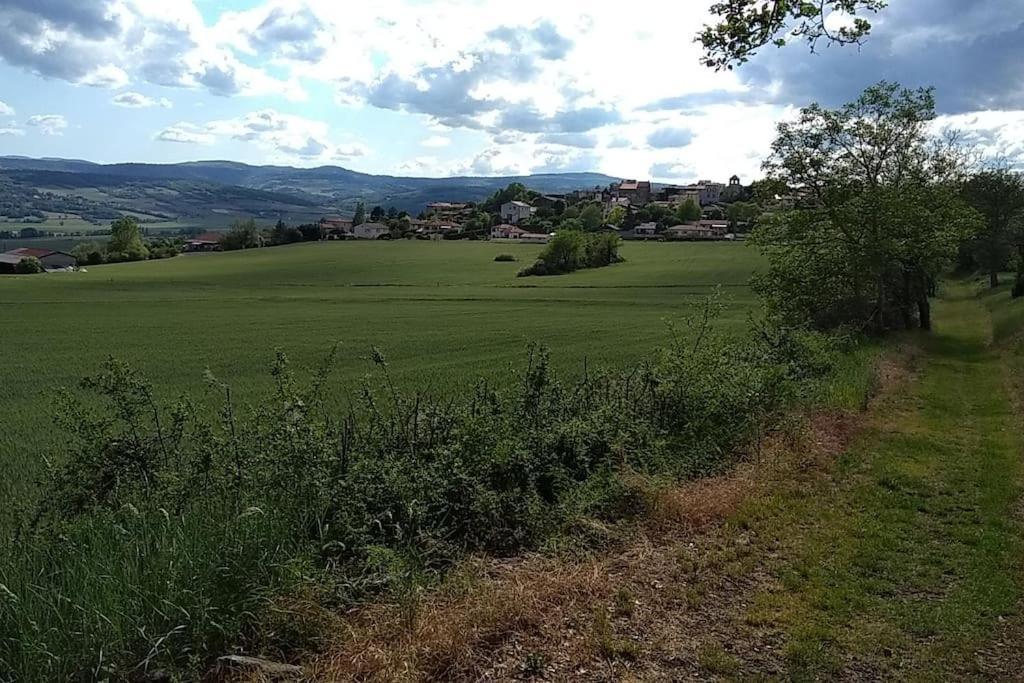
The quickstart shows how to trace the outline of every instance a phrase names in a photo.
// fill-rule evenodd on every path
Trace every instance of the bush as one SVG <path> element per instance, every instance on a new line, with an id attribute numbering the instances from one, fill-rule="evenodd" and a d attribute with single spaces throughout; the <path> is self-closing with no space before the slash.
<path id="1" fill-rule="evenodd" d="M 1011 296 L 1015 299 L 1024 296 L 1024 274 L 1019 274 L 1016 279 L 1014 283 L 1013 287 L 1011 291 Z"/>
<path id="2" fill-rule="evenodd" d="M 76 259 L 77 266 L 89 266 L 100 265 L 106 261 L 106 257 L 104 247 L 94 241 L 87 243 L 81 243 L 75 246 L 71 253 Z"/>
<path id="3" fill-rule="evenodd" d="M 583 268 L 593 268 L 602 267 L 623 261 L 618 252 L 621 241 L 616 233 L 584 233 L 574 230 L 564 230 L 557 233 L 534 264 L 520 271 L 519 277 L 565 274 Z"/>
<path id="4" fill-rule="evenodd" d="M 513 254 L 504 253 L 496 256 L 494 259 L 495 262 L 515 262 L 518 260 Z"/>
<path id="5" fill-rule="evenodd" d="M 410 572 L 439 572 L 469 551 L 508 553 L 537 544 L 582 517 L 613 517 L 636 510 L 640 500 L 618 475 L 631 472 L 683 476 L 720 470 L 759 431 L 830 368 L 826 338 L 765 329 L 743 338 L 720 337 L 710 329 L 715 307 L 710 303 L 688 339 L 681 340 L 628 373 L 593 372 L 572 383 L 557 379 L 543 350 L 533 349 L 522 371 L 500 391 L 483 382 L 453 399 L 400 392 L 392 383 L 386 358 L 373 350 L 379 377 L 364 384 L 354 408 L 339 414 L 324 397 L 333 354 L 305 388 L 294 379 L 285 355 L 278 353 L 270 370 L 275 389 L 246 412 L 235 404 L 230 387 L 208 375 L 208 386 L 220 399 L 220 409 L 211 414 L 189 399 L 162 406 L 151 386 L 125 364 L 112 360 L 81 385 L 106 407 L 66 392 L 57 405 L 58 422 L 70 437 L 35 511 L 4 558 L 4 594 L 17 596 L 0 613 L 0 637 L 0 667 L 25 680 L 67 680 L 96 671 L 95 653 L 104 652 L 106 671 L 127 672 L 145 658 L 151 668 L 202 663 L 259 634 L 269 597 L 312 583 L 344 603 L 404 581 Z"/>
<path id="6" fill-rule="evenodd" d="M 21 259 L 15 266 L 15 273 L 20 274 L 34 274 L 43 273 L 45 269 L 39 259 L 33 256 L 29 256 Z"/>

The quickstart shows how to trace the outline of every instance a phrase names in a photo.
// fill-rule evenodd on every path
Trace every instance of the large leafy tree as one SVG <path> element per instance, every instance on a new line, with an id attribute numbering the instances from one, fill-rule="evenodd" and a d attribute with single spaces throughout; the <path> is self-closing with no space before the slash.
<path id="1" fill-rule="evenodd" d="M 111 223 L 111 237 L 109 245 L 109 250 L 114 252 L 129 253 L 144 252 L 145 248 L 142 239 L 142 233 L 138 222 L 134 217 L 124 216 Z"/>
<path id="2" fill-rule="evenodd" d="M 813 51 L 822 40 L 828 44 L 859 44 L 870 33 L 871 25 L 867 18 L 887 6 L 887 0 L 723 0 L 712 5 L 711 12 L 718 22 L 704 27 L 697 39 L 704 48 L 703 63 L 718 70 L 732 68 L 747 61 L 761 48 L 770 43 L 782 47 L 789 39 L 806 40 Z M 835 11 L 848 19 L 831 28 L 827 18 Z"/>
<path id="3" fill-rule="evenodd" d="M 1017 225 L 1024 215 L 1024 175 L 1002 168 L 984 170 L 974 175 L 964 185 L 965 198 L 984 218 L 984 227 L 976 236 L 972 246 L 976 262 L 989 276 L 991 288 L 999 285 L 999 272 L 1007 265 L 1012 249 L 1016 244 L 1024 257 L 1024 246 L 1019 239 Z"/>
<path id="4" fill-rule="evenodd" d="M 798 199 L 794 207 L 776 212 L 763 220 L 753 236 L 770 258 L 768 271 L 757 283 L 772 309 L 786 319 L 823 327 L 851 325 L 879 332 L 895 327 L 930 326 L 929 298 L 936 278 L 953 262 L 959 243 L 978 228 L 979 216 L 960 199 L 956 149 L 932 139 L 927 128 L 935 115 L 931 89 L 910 90 L 885 82 L 868 88 L 856 101 L 837 109 L 827 109 L 815 104 L 802 110 L 797 120 L 780 124 L 765 170 L 779 185 L 793 189 Z"/>

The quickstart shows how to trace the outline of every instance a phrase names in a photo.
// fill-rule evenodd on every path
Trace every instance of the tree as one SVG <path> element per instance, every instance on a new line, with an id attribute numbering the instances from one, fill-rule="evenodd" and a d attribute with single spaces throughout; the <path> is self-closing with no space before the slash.
<path id="1" fill-rule="evenodd" d="M 366 222 L 366 215 L 365 206 L 362 201 L 357 203 L 353 219 L 353 225 L 355 226 L 360 225 Z"/>
<path id="2" fill-rule="evenodd" d="M 136 219 L 131 216 L 124 216 L 111 223 L 111 237 L 108 248 L 109 251 L 124 254 L 130 257 L 137 256 L 145 259 L 146 249 L 142 241 L 142 235 L 140 227 Z"/>
<path id="3" fill-rule="evenodd" d="M 724 0 L 711 5 L 711 14 L 717 18 L 717 23 L 705 26 L 697 38 L 704 49 L 702 63 L 717 70 L 733 68 L 748 61 L 761 48 L 770 43 L 782 48 L 790 39 L 806 40 L 813 52 L 820 40 L 829 45 L 860 44 L 870 32 L 871 24 L 865 17 L 886 8 L 887 0 L 818 0 L 814 2 L 803 0 Z M 836 12 L 846 15 L 849 20 L 833 29 L 828 25 L 828 16 Z"/>
<path id="4" fill-rule="evenodd" d="M 689 223 L 701 220 L 702 212 L 701 208 L 694 199 L 688 198 L 679 205 L 676 210 L 675 216 L 680 223 Z"/>
<path id="5" fill-rule="evenodd" d="M 959 242 L 978 228 L 979 217 L 954 191 L 961 181 L 956 149 L 939 145 L 927 132 L 935 113 L 931 89 L 909 90 L 884 82 L 867 89 L 857 101 L 832 111 L 815 104 L 802 110 L 797 121 L 780 124 L 765 170 L 785 187 L 799 188 L 803 199 L 795 209 L 774 212 L 754 233 L 754 238 L 768 256 L 768 271 L 756 281 L 771 310 L 788 321 L 826 327 L 853 325 L 881 333 L 894 327 L 930 327 L 930 302 L 936 278 L 953 262 Z"/>
<path id="6" fill-rule="evenodd" d="M 607 223 L 614 226 L 621 227 L 626 217 L 627 213 L 626 208 L 620 205 L 612 208 L 607 217 Z"/>
<path id="7" fill-rule="evenodd" d="M 383 220 L 385 216 L 385 210 L 379 205 L 374 207 L 371 211 L 370 216 L 370 220 L 373 222 L 379 222 Z"/>
<path id="8" fill-rule="evenodd" d="M 21 259 L 15 266 L 15 274 L 36 274 L 44 272 L 44 267 L 38 258 L 34 256 L 29 256 Z"/>
<path id="9" fill-rule="evenodd" d="M 1024 245 L 1017 242 L 1014 229 L 1015 223 L 1024 213 L 1024 175 L 1004 169 L 989 169 L 976 174 L 964 184 L 964 197 L 984 218 L 984 228 L 974 237 L 972 251 L 978 264 L 989 277 L 990 285 L 993 289 L 999 285 L 998 273 L 1006 267 L 1011 253 L 1011 249 L 1015 244 L 1024 256 Z"/>
<path id="10" fill-rule="evenodd" d="M 603 221 L 604 215 L 602 208 L 598 205 L 594 204 L 588 204 L 580 213 L 579 219 L 584 230 L 592 232 L 598 230 L 601 226 Z"/>
<path id="11" fill-rule="evenodd" d="M 748 202 L 734 202 L 727 207 L 727 217 L 734 229 L 739 224 L 748 224 L 757 219 L 761 212 L 760 208 L 756 204 Z"/>
<path id="12" fill-rule="evenodd" d="M 251 219 L 238 219 L 233 222 L 229 232 L 222 236 L 221 241 L 222 247 L 226 250 L 234 250 L 254 248 L 262 246 L 262 238 L 256 225 L 255 220 Z"/>

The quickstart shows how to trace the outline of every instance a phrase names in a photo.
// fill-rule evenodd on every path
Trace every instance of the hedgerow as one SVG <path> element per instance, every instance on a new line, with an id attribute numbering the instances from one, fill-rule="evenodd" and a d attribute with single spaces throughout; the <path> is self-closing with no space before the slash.
<path id="1" fill-rule="evenodd" d="M 471 551 L 507 554 L 542 543 L 581 518 L 614 518 L 637 511 L 642 503 L 622 476 L 636 472 L 684 478 L 722 469 L 759 432 L 831 370 L 835 342 L 820 335 L 762 327 L 743 337 L 720 336 L 713 330 L 714 306 L 710 305 L 662 351 L 627 372 L 593 371 L 571 381 L 554 375 L 544 349 L 532 348 L 521 372 L 499 387 L 482 381 L 464 395 L 433 397 L 395 387 L 384 355 L 374 350 L 376 374 L 342 412 L 326 399 L 333 353 L 307 384 L 297 381 L 283 352 L 271 364 L 274 392 L 249 408 L 236 404 L 229 385 L 210 375 L 206 382 L 221 407 L 213 414 L 188 397 L 164 406 L 148 383 L 125 363 L 111 359 L 80 388 L 103 399 L 100 407 L 82 400 L 81 392 L 64 392 L 59 403 L 59 424 L 69 435 L 69 451 L 51 470 L 42 504 L 27 519 L 0 570 L 0 668 L 21 680 L 105 677 L 125 680 L 162 666 L 198 675 L 209 658 L 240 644 L 288 649 L 296 644 L 268 613 L 274 596 L 302 587 L 316 591 L 322 603 L 344 605 L 393 587 L 410 571 L 440 572 Z"/>

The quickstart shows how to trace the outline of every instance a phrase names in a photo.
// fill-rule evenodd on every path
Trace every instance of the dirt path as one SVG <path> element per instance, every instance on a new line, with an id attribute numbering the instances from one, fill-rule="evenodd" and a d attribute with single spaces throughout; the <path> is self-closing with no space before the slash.
<path id="1" fill-rule="evenodd" d="M 801 439 L 778 450 L 779 458 L 746 465 L 728 477 L 683 487 L 660 500 L 653 517 L 615 542 L 616 552 L 574 563 L 537 557 L 499 566 L 485 564 L 417 605 L 415 614 L 394 606 L 364 614 L 342 641 L 309 669 L 317 680 L 744 680 L 1023 679 L 1021 593 L 1024 566 L 1021 417 L 1012 399 L 1024 360 L 991 347 L 987 312 L 965 294 L 938 304 L 935 334 L 923 342 L 912 381 L 896 382 L 852 425 L 850 416 L 818 416 Z"/>

